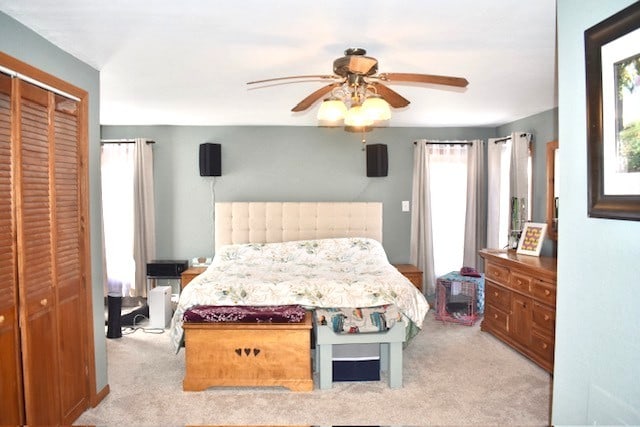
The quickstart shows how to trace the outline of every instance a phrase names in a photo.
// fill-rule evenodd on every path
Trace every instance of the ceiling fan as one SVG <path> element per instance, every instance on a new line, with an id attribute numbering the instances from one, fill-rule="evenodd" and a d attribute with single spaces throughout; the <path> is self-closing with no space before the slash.
<path id="1" fill-rule="evenodd" d="M 350 48 L 344 51 L 344 56 L 333 60 L 333 75 L 300 75 L 252 81 L 246 84 L 250 85 L 297 79 L 307 81 L 311 79 L 329 80 L 333 82 L 323 86 L 306 97 L 290 110 L 296 112 L 305 111 L 318 101 L 326 96 L 318 114 L 318 119 L 326 125 L 339 126 L 343 121 L 346 126 L 369 126 L 378 121 L 384 121 L 390 118 L 389 106 L 399 108 L 408 106 L 411 102 L 386 85 L 397 83 L 414 83 L 431 84 L 458 87 L 465 87 L 469 84 L 465 78 L 439 75 L 408 73 L 378 73 L 378 59 L 366 56 L 366 50 L 362 48 Z"/>

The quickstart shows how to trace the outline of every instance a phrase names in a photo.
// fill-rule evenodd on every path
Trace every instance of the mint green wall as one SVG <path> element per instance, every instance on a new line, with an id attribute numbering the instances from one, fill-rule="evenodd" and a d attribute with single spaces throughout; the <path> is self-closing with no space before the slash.
<path id="1" fill-rule="evenodd" d="M 342 130 L 313 127 L 259 126 L 102 126 L 102 139 L 117 139 L 143 137 L 155 140 L 154 150 L 156 193 L 157 258 L 184 259 L 213 254 L 213 195 L 216 201 L 382 201 L 384 205 L 383 220 L 383 244 L 391 262 L 407 262 L 409 258 L 410 230 L 410 213 L 401 212 L 401 201 L 411 199 L 413 141 L 423 138 L 444 140 L 481 139 L 503 135 L 515 130 L 531 132 L 536 136 L 535 147 L 557 137 L 557 108 L 496 128 L 391 128 L 377 129 L 366 135 L 367 143 L 387 143 L 389 155 L 389 176 L 379 178 L 367 178 L 360 134 L 349 133 Z M 222 177 L 199 177 L 198 160 L 199 143 L 213 142 L 222 144 Z M 543 158 L 535 163 L 534 177 L 544 180 L 545 166 Z M 543 200 L 547 188 L 543 185 L 536 185 L 535 200 Z M 545 220 L 544 208 L 539 208 L 542 216 L 536 219 Z"/>
<path id="2" fill-rule="evenodd" d="M 132 138 L 138 136 L 155 140 L 154 151 L 156 195 L 157 253 L 158 258 L 188 258 L 213 254 L 213 240 L 212 177 L 199 177 L 198 160 L 199 143 L 214 142 L 222 144 L 222 176 L 215 178 L 215 201 L 383 201 L 383 243 L 391 262 L 408 262 L 409 256 L 410 213 L 401 212 L 401 200 L 411 200 L 413 141 L 422 138 L 445 139 L 468 139 L 493 137 L 495 129 L 491 128 L 393 128 L 377 129 L 366 135 L 368 143 L 387 143 L 389 156 L 389 173 L 387 177 L 367 178 L 360 134 L 349 133 L 342 130 L 313 127 L 262 126 L 258 127 L 131 126 L 102 126 L 102 137 L 106 139 Z"/>
<path id="3" fill-rule="evenodd" d="M 558 73 L 559 87 L 560 199 L 562 203 L 559 234 L 556 339 L 552 421 L 554 425 L 640 424 L 640 305 L 637 296 L 639 289 L 637 264 L 640 259 L 640 222 L 589 218 L 587 214 L 587 181 L 584 31 L 634 2 L 630 0 L 558 0 Z"/>
<path id="4" fill-rule="evenodd" d="M 100 149 L 99 140 L 100 136 L 99 119 L 99 72 L 58 48 L 0 11 L 0 51 L 5 53 L 87 91 L 89 95 L 89 116 L 88 120 L 89 142 L 90 227 L 93 298 L 96 379 L 97 392 L 107 385 L 107 369 L 104 318 L 102 255 L 102 244 L 99 160 Z"/>

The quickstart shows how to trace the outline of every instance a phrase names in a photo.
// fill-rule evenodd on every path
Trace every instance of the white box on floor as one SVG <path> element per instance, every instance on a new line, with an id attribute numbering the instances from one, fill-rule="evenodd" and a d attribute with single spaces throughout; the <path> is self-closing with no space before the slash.
<path id="1" fill-rule="evenodd" d="M 160 328 L 164 329 L 168 324 L 172 316 L 171 295 L 172 290 L 171 286 L 159 286 L 150 290 L 148 295 L 149 315 L 149 328 Z"/>

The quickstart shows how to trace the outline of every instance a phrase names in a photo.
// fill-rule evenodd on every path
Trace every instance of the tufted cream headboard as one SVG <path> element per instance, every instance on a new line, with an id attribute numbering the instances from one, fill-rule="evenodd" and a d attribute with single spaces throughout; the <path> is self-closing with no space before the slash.
<path id="1" fill-rule="evenodd" d="M 215 245 L 216 251 L 221 245 L 247 243 L 268 243 L 321 238 L 350 237 L 368 237 L 382 242 L 382 203 L 378 202 L 224 202 L 215 204 Z"/>

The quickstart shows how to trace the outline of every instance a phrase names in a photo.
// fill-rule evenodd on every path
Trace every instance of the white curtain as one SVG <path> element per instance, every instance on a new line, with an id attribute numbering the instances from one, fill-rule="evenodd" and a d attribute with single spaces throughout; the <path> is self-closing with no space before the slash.
<path id="1" fill-rule="evenodd" d="M 102 144 L 101 151 L 102 216 L 103 217 L 104 261 L 107 278 L 107 293 L 111 296 L 130 296 L 135 289 L 135 264 L 133 256 L 134 223 L 132 214 L 133 210 L 133 167 L 135 155 L 135 148 L 133 144 L 124 143 L 120 144 L 110 143 Z"/>
<path id="2" fill-rule="evenodd" d="M 507 246 L 508 238 L 508 227 L 509 219 L 507 215 L 507 209 L 509 201 L 509 175 L 511 152 L 511 148 L 510 139 L 500 138 L 488 139 L 487 154 L 487 178 L 488 182 L 487 189 L 487 247 L 492 248 L 503 248 Z"/>
<path id="3" fill-rule="evenodd" d="M 155 258 L 155 221 L 153 167 L 153 154 L 151 146 L 145 139 L 135 138 L 134 188 L 134 202 L 133 206 L 134 226 L 134 239 L 133 254 L 136 267 L 136 274 L 135 279 L 137 296 L 146 296 L 146 264 Z"/>
<path id="4" fill-rule="evenodd" d="M 531 163 L 530 148 L 531 134 L 519 132 L 515 132 L 510 137 L 489 139 L 487 150 L 487 229 L 486 246 L 492 248 L 504 248 L 508 246 L 509 240 L 509 234 L 512 229 L 519 229 L 521 221 L 515 221 L 514 217 L 530 218 L 531 183 Z M 522 215 L 520 215 L 520 210 L 513 212 L 512 201 L 515 196 L 523 204 Z"/>
<path id="5" fill-rule="evenodd" d="M 410 262 L 423 271 L 423 289 L 425 294 L 433 294 L 435 290 L 435 280 L 433 250 L 432 225 L 431 212 L 429 162 L 430 158 L 427 154 L 426 141 L 422 140 L 415 143 L 414 151 L 412 197 L 410 256 Z"/>
<path id="6" fill-rule="evenodd" d="M 485 246 L 485 242 L 484 226 L 478 228 L 478 224 L 484 224 L 486 220 L 485 208 L 486 204 L 484 178 L 484 146 L 481 140 L 474 140 L 471 144 L 467 146 L 467 180 L 466 191 L 467 189 L 465 224 L 463 265 L 470 267 L 477 267 L 480 259 L 478 255 L 478 250 Z"/>
<path id="7" fill-rule="evenodd" d="M 531 184 L 530 143 L 533 135 L 526 133 L 518 132 L 511 135 L 512 146 L 510 164 L 510 200 L 516 199 L 518 202 L 515 211 L 510 212 L 512 220 L 510 226 L 510 230 L 522 230 L 525 221 L 531 218 L 530 212 L 531 200 Z"/>
<path id="8" fill-rule="evenodd" d="M 471 144 L 429 142 L 425 140 L 417 141 L 414 150 L 414 167 L 412 197 L 411 242 L 410 261 L 423 271 L 425 294 L 430 295 L 435 293 L 436 278 L 454 270 L 458 270 L 464 265 L 475 266 L 477 246 L 477 181 L 479 141 L 475 141 Z M 469 162 L 474 162 L 470 167 Z"/>
<path id="9" fill-rule="evenodd" d="M 102 202 L 103 216 L 104 262 L 107 278 L 107 293 L 111 296 L 142 297 L 146 296 L 146 263 L 155 257 L 155 219 L 153 189 L 153 168 L 152 149 L 145 139 L 137 139 L 132 143 L 102 143 L 101 156 Z"/>

